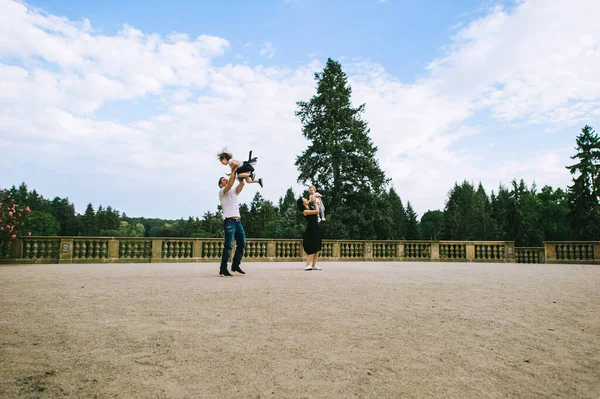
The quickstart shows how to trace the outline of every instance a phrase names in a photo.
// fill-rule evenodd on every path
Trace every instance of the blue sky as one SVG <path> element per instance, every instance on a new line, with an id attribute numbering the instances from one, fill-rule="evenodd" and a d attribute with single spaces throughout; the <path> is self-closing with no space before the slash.
<path id="1" fill-rule="evenodd" d="M 293 66 L 304 64 L 309 53 L 321 58 L 347 56 L 375 60 L 403 80 L 413 80 L 446 42 L 454 27 L 479 15 L 481 8 L 490 4 L 479 0 L 419 2 L 411 1 L 378 2 L 374 0 L 356 1 L 315 0 L 229 1 L 220 2 L 160 1 L 58 1 L 33 1 L 29 3 L 57 15 L 65 16 L 73 20 L 90 19 L 94 27 L 106 34 L 116 34 L 124 24 L 129 24 L 144 32 L 165 35 L 175 32 L 188 33 L 191 37 L 206 34 L 226 38 L 242 54 L 255 55 L 252 49 L 242 47 L 247 43 L 271 42 L 278 51 L 271 60 L 278 65 Z M 223 58 L 221 62 L 233 61 L 234 52 Z"/>
<path id="2" fill-rule="evenodd" d="M 481 181 L 489 192 L 515 178 L 564 188 L 571 182 L 565 165 L 570 163 L 575 137 L 586 123 L 597 128 L 600 117 L 600 82 L 594 71 L 600 70 L 600 26 L 595 20 L 600 5 L 593 0 L 446 1 L 424 2 L 389 0 L 278 0 L 257 2 L 111 1 L 0 1 L 0 53 L 0 146 L 10 149 L 0 163 L 0 188 L 25 182 L 46 197 L 69 197 L 82 212 L 88 203 L 110 205 L 132 216 L 175 218 L 200 215 L 217 207 L 216 179 L 224 170 L 213 157 L 224 144 L 241 157 L 251 148 L 259 157 L 258 172 L 266 180 L 263 195 L 275 203 L 289 186 L 300 192 L 293 160 L 306 146 L 294 113 L 296 100 L 308 100 L 314 92 L 313 73 L 321 70 L 328 56 L 340 60 L 353 88 L 353 102 L 366 104 L 366 115 L 381 164 L 404 201 L 410 201 L 420 215 L 429 209 L 442 209 L 448 192 L 457 180 Z M 242 201 L 249 202 L 258 188 L 247 188 Z"/>

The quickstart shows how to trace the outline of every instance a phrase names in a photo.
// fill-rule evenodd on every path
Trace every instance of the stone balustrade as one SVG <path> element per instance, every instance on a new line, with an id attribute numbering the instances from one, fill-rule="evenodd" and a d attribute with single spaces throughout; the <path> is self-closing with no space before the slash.
<path id="1" fill-rule="evenodd" d="M 517 263 L 599 263 L 600 242 L 546 242 L 543 247 L 530 248 L 516 247 L 509 241 L 437 241 L 415 240 L 385 241 L 371 240 L 324 240 L 320 257 L 321 261 L 424 261 L 447 262 L 494 262 Z M 0 257 L 0 263 L 101 263 L 154 262 L 158 263 L 179 262 L 219 262 L 223 248 L 223 238 L 159 238 L 101 237 L 24 237 L 16 240 L 11 246 L 8 257 Z M 300 239 L 248 239 L 243 262 L 260 261 L 301 261 L 307 258 Z"/>
<path id="2" fill-rule="evenodd" d="M 15 241 L 11 246 L 9 258 L 0 259 L 4 263 L 89 263 L 108 262 L 112 263 L 127 262 L 216 262 L 220 259 L 223 248 L 223 240 L 216 238 L 141 238 L 119 237 L 23 237 Z M 471 261 L 515 262 L 513 242 L 409 241 L 324 240 L 320 258 L 324 261 Z M 300 261 L 306 258 L 300 239 L 248 239 L 243 261 Z"/>
<path id="3" fill-rule="evenodd" d="M 567 242 L 561 241 L 559 242 L 544 242 L 545 254 L 545 263 L 579 263 L 584 264 L 588 263 L 593 264 L 598 264 L 600 256 L 600 241 L 571 241 Z"/>

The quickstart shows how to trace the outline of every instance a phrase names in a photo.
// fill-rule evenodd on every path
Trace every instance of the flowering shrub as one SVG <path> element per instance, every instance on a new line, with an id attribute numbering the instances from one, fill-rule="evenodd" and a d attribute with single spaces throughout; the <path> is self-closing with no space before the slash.
<path id="1" fill-rule="evenodd" d="M 23 231 L 26 222 L 29 218 L 28 215 L 32 210 L 27 206 L 24 207 L 15 202 L 11 195 L 0 192 L 0 254 L 6 254 L 8 246 L 13 240 L 17 238 L 19 231 Z M 26 234 L 31 235 L 31 231 Z"/>

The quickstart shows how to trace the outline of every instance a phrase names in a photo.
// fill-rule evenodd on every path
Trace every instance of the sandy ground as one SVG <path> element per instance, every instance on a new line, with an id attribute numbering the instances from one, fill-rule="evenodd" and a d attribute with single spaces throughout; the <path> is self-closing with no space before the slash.
<path id="1" fill-rule="evenodd" d="M 600 266 L 439 263 L 322 263 L 323 271 L 303 271 L 301 263 L 245 263 L 248 275 L 223 278 L 217 276 L 218 264 L 135 264 L 2 266 L 0 270 L 0 398 L 25 397 L 252 398 L 447 397 L 454 398 L 555 397 L 600 398 Z"/>

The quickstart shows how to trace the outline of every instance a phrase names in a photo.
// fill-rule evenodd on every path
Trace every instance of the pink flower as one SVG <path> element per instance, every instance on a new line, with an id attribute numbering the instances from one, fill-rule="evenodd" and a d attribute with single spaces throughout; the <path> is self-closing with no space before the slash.
<path id="1" fill-rule="evenodd" d="M 4 231 L 4 227 L 0 227 L 0 231 Z"/>
<path id="2" fill-rule="evenodd" d="M 31 236 L 32 233 L 30 232 L 28 232 L 28 236 Z"/>
<path id="3" fill-rule="evenodd" d="M 16 234 L 13 234 L 11 237 L 11 239 L 15 239 L 16 238 Z"/>
<path id="4" fill-rule="evenodd" d="M 8 216 L 13 216 L 13 212 L 11 211 L 9 211 L 8 214 Z"/>
<path id="5" fill-rule="evenodd" d="M 6 197 L 9 199 L 12 197 L 9 195 Z"/>
<path id="6" fill-rule="evenodd" d="M 31 212 L 31 210 L 28 205 L 25 210 L 26 210 L 27 213 Z"/>
<path id="7" fill-rule="evenodd" d="M 21 222 L 21 226 L 25 225 L 24 224 L 24 222 Z"/>

